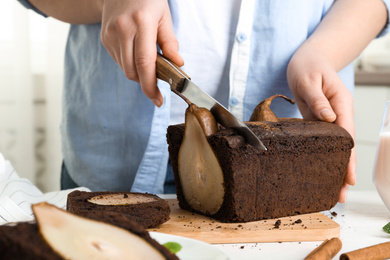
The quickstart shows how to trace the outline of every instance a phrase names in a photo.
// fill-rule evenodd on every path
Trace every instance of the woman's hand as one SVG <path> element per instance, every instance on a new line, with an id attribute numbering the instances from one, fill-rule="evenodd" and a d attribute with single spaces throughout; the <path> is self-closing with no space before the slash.
<path id="1" fill-rule="evenodd" d="M 309 119 L 317 119 L 330 122 L 334 122 L 347 130 L 353 138 L 355 134 L 353 116 L 353 97 L 336 73 L 354 60 L 369 43 L 386 26 L 388 19 L 387 8 L 382 0 L 337 0 L 333 5 L 312 34 L 294 54 L 288 66 L 287 75 L 289 86 L 296 99 L 299 108 L 304 118 Z M 356 151 L 353 149 L 341 193 L 338 202 L 345 202 L 349 185 L 354 185 L 356 177 Z"/>
<path id="2" fill-rule="evenodd" d="M 178 42 L 174 34 L 169 7 L 166 0 L 121 0 L 123 1 L 102 0 L 102 20 L 101 39 L 103 44 L 113 58 L 120 66 L 128 79 L 133 80 L 140 83 L 143 91 L 147 97 L 151 99 L 156 106 L 161 106 L 163 103 L 163 98 L 157 86 L 155 62 L 156 62 L 157 49 L 156 42 L 159 45 L 164 55 L 178 65 L 182 66 L 184 62 L 178 52 L 179 47 Z"/>
<path id="3" fill-rule="evenodd" d="M 354 120 L 353 99 L 352 95 L 343 83 L 339 77 L 336 70 L 328 59 L 309 41 L 303 44 L 293 56 L 288 66 L 287 73 L 287 77 L 290 88 L 296 100 L 301 113 L 305 119 L 333 122 L 347 130 L 354 139 Z M 355 147 L 352 151 L 347 173 L 344 182 L 338 202 L 345 202 L 349 185 L 354 185 L 356 177 L 356 154 Z"/>

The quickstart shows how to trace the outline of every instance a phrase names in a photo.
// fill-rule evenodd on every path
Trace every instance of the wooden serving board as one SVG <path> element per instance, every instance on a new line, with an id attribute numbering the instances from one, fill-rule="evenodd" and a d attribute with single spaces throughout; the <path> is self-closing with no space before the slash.
<path id="1" fill-rule="evenodd" d="M 167 199 L 171 209 L 170 220 L 156 228 L 149 229 L 148 231 L 158 232 L 186 237 L 195 239 L 210 243 L 220 244 L 235 243 L 277 242 L 308 241 L 321 241 L 335 237 L 339 237 L 340 233 L 340 225 L 321 213 L 316 213 L 300 215 L 275 219 L 271 219 L 245 223 L 223 223 L 208 217 L 180 209 L 176 199 Z M 279 228 L 275 226 L 277 220 L 281 220 Z"/>

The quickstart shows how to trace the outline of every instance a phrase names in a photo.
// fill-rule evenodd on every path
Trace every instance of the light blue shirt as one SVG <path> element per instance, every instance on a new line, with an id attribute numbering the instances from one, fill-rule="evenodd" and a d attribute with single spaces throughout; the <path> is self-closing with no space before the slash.
<path id="1" fill-rule="evenodd" d="M 64 161 L 70 175 L 75 182 L 92 190 L 131 191 L 162 193 L 167 166 L 168 154 L 166 139 L 166 129 L 171 122 L 178 122 L 182 119 L 186 105 L 183 101 L 172 95 L 167 84 L 158 83 L 164 98 L 164 105 L 158 109 L 151 101 L 145 97 L 139 85 L 127 79 L 122 71 L 105 49 L 100 40 L 100 23 L 91 25 L 71 25 L 66 49 L 65 68 L 65 86 L 63 100 L 63 115 L 61 127 Z M 292 1 L 272 0 L 262 1 L 254 0 L 250 20 L 250 32 L 243 33 L 247 19 L 238 13 L 229 13 L 231 22 L 221 25 L 225 33 L 217 32 L 218 26 L 209 26 L 205 12 L 207 5 L 214 5 L 212 1 L 205 0 L 193 1 L 170 0 L 170 5 L 174 29 L 180 45 L 180 52 L 186 63 L 183 69 L 195 83 L 208 92 L 243 120 L 248 120 L 255 106 L 264 99 L 275 94 L 282 94 L 293 97 L 287 84 L 286 73 L 287 64 L 295 51 L 312 33 L 332 4 L 332 0 L 308 0 Z M 272 108 L 279 117 L 301 117 L 297 107 L 276 99 L 272 104 Z M 354 83 L 352 65 L 349 65 L 338 73 L 344 83 L 352 92 Z M 240 71 L 240 61 L 231 53 L 240 53 L 243 59 L 247 58 L 244 72 Z M 232 11 L 239 9 L 241 1 L 231 0 L 230 5 Z M 25 0 L 18 0 L 27 7 L 32 8 Z M 237 52 L 237 47 L 244 46 L 244 52 Z M 218 11 L 218 7 L 212 6 L 210 10 Z M 388 7 L 390 0 L 384 0 Z M 219 41 L 224 36 L 223 43 Z"/>

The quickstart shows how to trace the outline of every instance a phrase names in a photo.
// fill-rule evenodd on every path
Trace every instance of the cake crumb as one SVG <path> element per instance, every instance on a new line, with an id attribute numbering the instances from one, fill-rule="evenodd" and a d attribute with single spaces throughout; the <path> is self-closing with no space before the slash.
<path id="1" fill-rule="evenodd" d="M 335 217 L 337 216 L 337 214 L 334 210 L 332 213 L 331 211 L 331 215 Z"/>
<path id="2" fill-rule="evenodd" d="M 299 224 L 303 222 L 301 221 L 303 220 L 299 219 L 294 222 L 294 223 Z"/>
<path id="3" fill-rule="evenodd" d="M 274 225 L 274 228 L 277 229 L 279 228 L 281 224 L 281 220 L 280 219 L 276 221 Z"/>

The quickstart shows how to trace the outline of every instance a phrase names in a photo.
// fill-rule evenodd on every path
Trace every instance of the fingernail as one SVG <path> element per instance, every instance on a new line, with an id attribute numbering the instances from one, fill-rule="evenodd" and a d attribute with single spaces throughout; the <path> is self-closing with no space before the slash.
<path id="1" fill-rule="evenodd" d="M 329 121 L 333 121 L 337 118 L 334 117 L 336 117 L 334 113 L 331 110 L 327 109 L 323 109 L 320 113 L 321 117 L 326 120 Z"/>
<path id="2" fill-rule="evenodd" d="M 152 99 L 152 102 L 156 105 L 154 106 L 161 107 L 162 103 L 159 99 Z"/>

